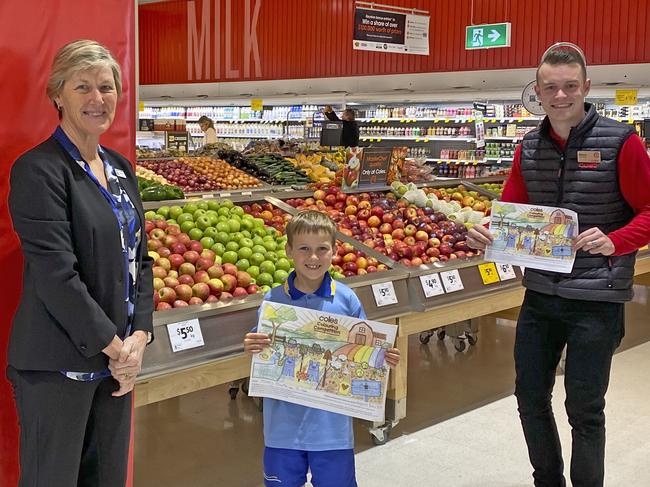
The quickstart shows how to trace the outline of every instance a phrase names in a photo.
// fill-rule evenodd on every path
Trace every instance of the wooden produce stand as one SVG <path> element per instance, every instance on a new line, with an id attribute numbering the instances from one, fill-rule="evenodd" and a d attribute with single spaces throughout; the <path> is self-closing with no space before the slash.
<path id="1" fill-rule="evenodd" d="M 376 445 L 387 441 L 391 430 L 406 414 L 408 347 L 409 336 L 426 332 L 458 322 L 505 311 L 520 306 L 525 291 L 521 284 L 521 271 L 517 266 L 496 278 L 488 276 L 499 269 L 476 259 L 417 268 L 407 268 L 353 239 L 339 233 L 336 237 L 388 265 L 389 270 L 369 275 L 346 278 L 345 283 L 353 289 L 361 301 L 369 319 L 399 325 L 396 343 L 402 354 L 399 366 L 391 372 L 386 407 L 386 423 L 372 425 L 369 430 Z M 155 341 L 147 348 L 143 369 L 136 385 L 135 406 L 139 407 L 247 377 L 250 371 L 250 357 L 242 353 L 243 335 L 255 326 L 257 319 L 257 310 L 262 300 L 262 295 L 251 295 L 228 303 L 215 303 L 154 313 Z M 296 211 L 280 199 L 307 196 L 312 192 L 293 188 L 273 187 L 263 191 L 221 192 L 201 197 L 227 197 L 237 203 L 268 202 L 288 212 Z M 199 323 L 205 345 L 196 348 L 173 352 L 168 326 L 191 320 Z M 388 283 L 392 286 L 397 302 L 379 307 L 375 298 L 376 289 Z M 650 252 L 641 251 L 637 259 L 636 275 L 650 273 Z M 444 282 L 452 273 L 463 283 L 463 289 L 455 290 Z M 145 209 L 153 209 L 165 205 L 183 204 L 189 200 L 145 203 Z M 446 180 L 438 185 L 466 184 L 459 180 Z M 443 292 L 436 291 L 436 281 L 443 286 Z M 486 276 L 486 265 L 492 270 Z"/>

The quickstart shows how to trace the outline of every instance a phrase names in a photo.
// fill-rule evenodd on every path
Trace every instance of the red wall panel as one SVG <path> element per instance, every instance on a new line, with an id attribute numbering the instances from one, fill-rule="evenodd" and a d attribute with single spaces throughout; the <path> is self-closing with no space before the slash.
<path id="1" fill-rule="evenodd" d="M 144 84 L 286 79 L 516 68 L 536 66 L 540 56 L 549 45 L 560 40 L 578 43 L 585 51 L 589 64 L 618 64 L 650 62 L 650 36 L 647 32 L 647 1 L 623 0 L 614 3 L 609 0 L 440 0 L 384 0 L 386 4 L 426 10 L 430 12 L 430 56 L 425 56 L 352 50 L 354 0 L 174 0 L 139 6 L 140 66 L 140 82 Z M 195 3 L 198 19 L 204 3 L 210 1 L 210 30 L 220 35 L 220 76 L 215 76 L 214 58 L 211 62 L 210 77 L 189 81 L 187 74 L 188 56 L 187 11 L 189 2 Z M 463 46 L 466 25 L 504 21 L 512 22 L 512 48 L 466 51 Z M 257 2 L 260 8 L 257 32 L 262 71 L 258 77 L 253 69 L 247 78 L 243 73 L 243 43 L 245 10 L 247 2 L 252 11 Z M 232 67 L 239 70 L 239 76 L 225 76 L 226 43 L 232 56 Z M 226 26 L 226 9 L 229 4 L 232 12 L 231 27 Z M 219 13 L 219 22 L 215 22 L 215 4 Z M 229 27 L 231 32 L 230 39 L 225 36 Z"/>
<path id="2" fill-rule="evenodd" d="M 17 238 L 13 232 L 7 205 L 10 167 L 18 156 L 50 135 L 58 123 L 56 112 L 45 94 L 46 81 L 54 54 L 64 43 L 81 38 L 95 39 L 109 47 L 122 66 L 124 94 L 118 106 L 115 120 L 111 129 L 102 139 L 102 143 L 135 160 L 135 75 L 135 39 L 134 2 L 130 0 L 49 0 L 24 0 L 0 3 L 0 65 L 2 121 L 0 125 L 0 268 L 4 277 L 1 282 L 0 329 L 0 487 L 16 486 L 18 471 L 18 429 L 11 388 L 5 378 L 6 360 L 6 349 L 11 321 L 16 308 L 21 290 L 22 259 Z"/>

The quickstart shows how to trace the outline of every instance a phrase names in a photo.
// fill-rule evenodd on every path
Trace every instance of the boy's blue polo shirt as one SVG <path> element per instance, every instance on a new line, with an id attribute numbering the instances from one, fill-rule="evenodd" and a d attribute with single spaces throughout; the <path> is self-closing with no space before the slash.
<path id="1" fill-rule="evenodd" d="M 274 399 L 263 398 L 264 431 L 265 447 L 315 451 L 346 449 L 353 449 L 354 443 L 352 421 L 351 417 Z M 294 287 L 295 272 L 291 272 L 284 286 L 277 286 L 267 293 L 264 299 L 271 302 L 296 306 L 364 319 L 365 313 L 359 300 L 352 290 L 343 284 L 332 280 L 329 273 L 325 274 L 322 284 L 314 294 L 305 294 Z"/>

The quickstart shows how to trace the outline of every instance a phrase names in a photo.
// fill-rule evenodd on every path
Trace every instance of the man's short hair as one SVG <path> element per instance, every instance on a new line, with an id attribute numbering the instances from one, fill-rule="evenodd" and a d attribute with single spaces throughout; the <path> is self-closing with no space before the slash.
<path id="1" fill-rule="evenodd" d="M 309 233 L 321 233 L 326 235 L 329 239 L 333 249 L 335 248 L 336 238 L 335 234 L 336 230 L 336 226 L 330 217 L 323 213 L 313 210 L 306 210 L 300 212 L 289 221 L 286 227 L 287 242 L 289 246 L 292 246 L 294 236 L 298 234 Z"/>
<path id="2" fill-rule="evenodd" d="M 579 52 L 574 49 L 564 48 L 566 49 L 557 48 L 559 49 L 551 50 L 546 53 L 536 71 L 536 79 L 539 83 L 539 72 L 542 65 L 547 64 L 554 66 L 559 65 L 564 65 L 577 64 L 581 67 L 581 71 L 583 76 L 583 81 L 586 81 L 587 77 L 586 66 L 584 58 Z"/>

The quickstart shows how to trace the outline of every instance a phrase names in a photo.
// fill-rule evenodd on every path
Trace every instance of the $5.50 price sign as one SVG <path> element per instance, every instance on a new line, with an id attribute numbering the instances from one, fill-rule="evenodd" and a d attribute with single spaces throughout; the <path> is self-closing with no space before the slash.
<path id="1" fill-rule="evenodd" d="M 395 290 L 392 282 L 384 282 L 386 283 L 373 284 L 372 287 L 373 294 L 377 305 L 379 307 L 398 303 Z"/>
<path id="2" fill-rule="evenodd" d="M 198 319 L 193 319 L 191 320 L 168 324 L 167 329 L 170 340 L 171 347 L 173 352 L 190 349 L 202 346 L 204 345 L 200 324 Z"/>
<path id="3" fill-rule="evenodd" d="M 441 271 L 440 275 L 444 288 L 447 293 L 459 291 L 465 289 L 463 284 L 458 269 L 450 271 L 442 272 Z"/>

